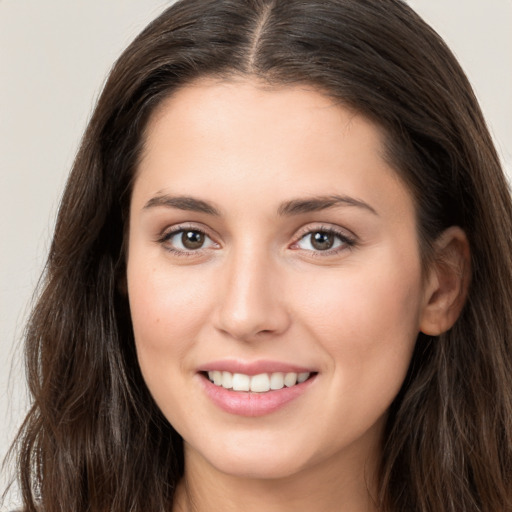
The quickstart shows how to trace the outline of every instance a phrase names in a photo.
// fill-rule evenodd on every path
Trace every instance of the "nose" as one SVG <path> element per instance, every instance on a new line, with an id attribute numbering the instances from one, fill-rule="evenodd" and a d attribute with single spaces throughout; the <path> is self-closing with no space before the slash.
<path id="1" fill-rule="evenodd" d="M 282 284 L 283 280 L 282 271 L 269 255 L 262 251 L 242 251 L 229 257 L 222 271 L 222 276 L 218 306 L 216 310 L 216 328 L 236 339 L 246 341 L 254 341 L 284 333 L 289 326 L 290 318 L 285 302 Z"/>

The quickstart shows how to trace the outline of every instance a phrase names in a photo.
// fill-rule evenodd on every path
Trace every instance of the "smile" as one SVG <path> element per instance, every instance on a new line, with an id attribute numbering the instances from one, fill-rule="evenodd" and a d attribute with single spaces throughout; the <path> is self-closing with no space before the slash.
<path id="1" fill-rule="evenodd" d="M 281 372 L 277 371 L 265 373 L 254 373 L 249 369 L 249 373 L 231 372 L 224 370 L 213 370 L 203 370 L 199 373 L 204 391 L 213 403 L 221 409 L 228 413 L 240 416 L 253 417 L 262 416 L 276 412 L 288 404 L 297 400 L 311 389 L 317 380 L 318 372 Z"/>
<path id="2" fill-rule="evenodd" d="M 282 389 L 285 387 L 289 388 L 306 381 L 310 376 L 311 372 L 303 372 L 299 373 L 293 372 L 284 373 L 284 372 L 263 373 L 256 375 L 249 375 L 241 373 L 232 373 L 228 371 L 221 371 L 215 370 L 207 372 L 208 379 L 216 386 L 235 391 L 263 393 Z"/>

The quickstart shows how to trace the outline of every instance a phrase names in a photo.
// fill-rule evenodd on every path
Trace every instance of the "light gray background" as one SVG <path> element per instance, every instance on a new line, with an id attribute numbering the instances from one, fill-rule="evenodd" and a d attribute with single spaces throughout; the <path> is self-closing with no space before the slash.
<path id="1" fill-rule="evenodd" d="M 142 28 L 172 2 L 161 0 L 0 0 L 0 354 L 0 459 L 5 454 L 26 409 L 20 341 L 29 302 L 43 265 L 62 188 L 84 128 L 108 71 L 120 52 Z M 444 37 L 461 62 L 475 88 L 508 173 L 512 175 L 512 0 L 410 0 L 410 4 Z M 0 479 L 0 493 L 5 488 L 7 472 L 3 470 Z M 17 502 L 16 495 L 11 495 L 11 502 Z"/>

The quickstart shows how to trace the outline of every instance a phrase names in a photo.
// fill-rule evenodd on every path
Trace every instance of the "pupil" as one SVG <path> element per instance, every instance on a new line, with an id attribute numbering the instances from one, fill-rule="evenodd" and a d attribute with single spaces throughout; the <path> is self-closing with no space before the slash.
<path id="1" fill-rule="evenodd" d="M 193 231 L 187 231 L 182 233 L 182 242 L 184 247 L 188 249 L 198 249 L 203 245 L 204 241 L 204 234 L 199 232 Z"/>
<path id="2" fill-rule="evenodd" d="M 332 234 L 322 232 L 318 232 L 313 234 L 312 241 L 312 245 L 315 249 L 320 250 L 328 250 L 333 246 L 334 242 L 334 235 Z"/>

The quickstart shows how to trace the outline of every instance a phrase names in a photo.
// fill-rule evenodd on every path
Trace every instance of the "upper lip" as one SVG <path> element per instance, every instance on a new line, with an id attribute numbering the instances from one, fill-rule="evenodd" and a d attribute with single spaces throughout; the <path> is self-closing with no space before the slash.
<path id="1" fill-rule="evenodd" d="M 219 371 L 226 371 L 232 373 L 238 373 L 251 376 L 266 373 L 271 373 L 280 372 L 285 373 L 296 372 L 294 373 L 315 372 L 310 368 L 285 362 L 267 360 L 249 361 L 227 359 L 225 360 L 218 360 L 206 363 L 198 368 L 198 372 Z"/>

